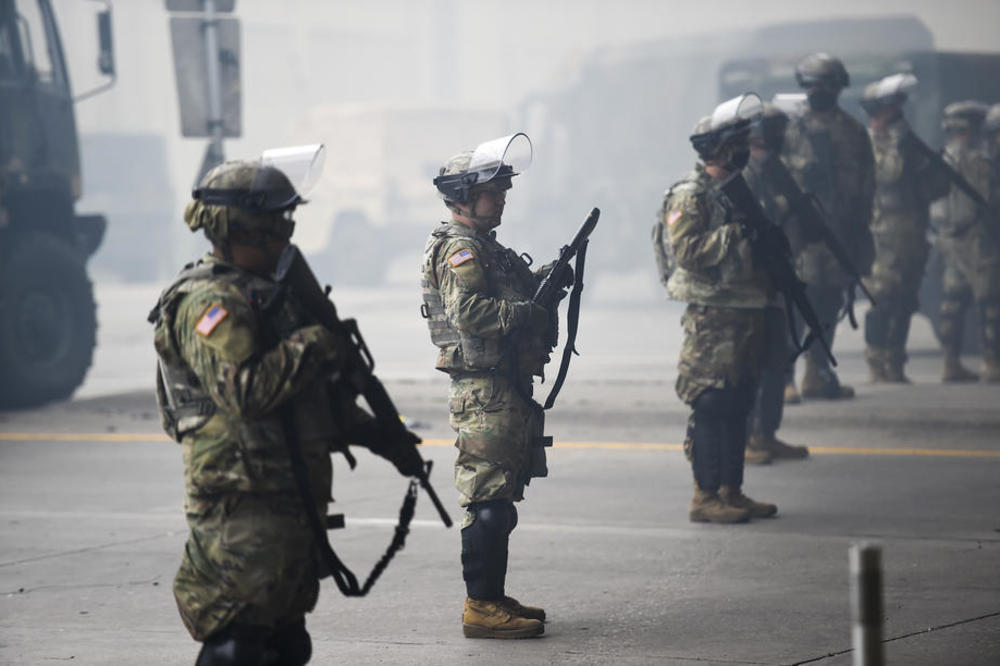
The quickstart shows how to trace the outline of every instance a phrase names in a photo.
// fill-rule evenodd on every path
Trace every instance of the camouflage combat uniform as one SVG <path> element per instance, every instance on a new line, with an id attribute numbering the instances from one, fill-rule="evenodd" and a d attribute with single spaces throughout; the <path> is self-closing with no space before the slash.
<path id="1" fill-rule="evenodd" d="M 676 389 L 678 396 L 693 409 L 688 435 L 697 488 L 713 493 L 723 486 L 739 487 L 742 483 L 747 419 L 756 392 L 764 343 L 765 310 L 772 296 L 769 278 L 752 260 L 751 248 L 735 213 L 720 201 L 721 194 L 704 168 L 699 164 L 692 173 L 669 189 L 664 197 L 661 222 L 675 267 L 666 285 L 670 298 L 689 303 L 682 318 L 684 337 L 680 356 Z M 700 432 L 721 427 L 720 445 L 711 431 L 702 439 Z"/>
<path id="2" fill-rule="evenodd" d="M 979 307 L 984 362 L 989 375 L 994 368 L 1000 373 L 1000 249 L 986 225 L 993 224 L 995 232 L 1000 233 L 1000 224 L 980 212 L 969 197 L 953 186 L 946 200 L 944 217 L 940 225 L 938 242 L 944 262 L 943 289 L 939 335 L 946 354 L 957 357 L 961 350 L 965 310 L 973 300 Z M 946 147 L 945 158 L 984 197 L 993 197 L 994 202 L 1000 199 L 1000 189 L 986 153 L 977 148 L 959 148 L 954 142 Z"/>
<path id="3" fill-rule="evenodd" d="M 875 186 L 874 161 L 871 145 L 865 128 L 839 106 L 826 111 L 805 110 L 801 116 L 792 119 L 787 130 L 782 156 L 790 171 L 803 190 L 815 194 L 825 210 L 830 227 L 853 261 L 860 274 L 867 275 L 874 257 L 874 247 L 870 225 Z M 823 242 L 811 242 L 799 248 L 796 254 L 796 271 L 807 286 L 807 294 L 823 325 L 828 328 L 828 338 L 832 346 L 837 318 L 852 280 Z M 820 384 L 835 388 L 839 385 L 821 345 L 814 345 L 806 352 L 807 376 L 818 375 Z"/>
<path id="4" fill-rule="evenodd" d="M 455 479 L 461 505 L 500 499 L 519 501 L 530 478 L 547 475 L 543 442 L 544 413 L 531 396 L 531 375 L 540 375 L 549 355 L 543 332 L 530 330 L 530 300 L 540 280 L 517 253 L 500 245 L 493 232 L 484 234 L 453 221 L 439 224 L 428 240 L 423 259 L 423 294 L 433 342 L 440 348 L 435 368 L 449 374 L 452 380 L 449 398 L 450 425 L 458 434 L 456 446 L 460 451 L 455 466 Z M 467 512 L 465 525 L 473 518 Z"/>
<path id="5" fill-rule="evenodd" d="M 911 317 L 918 307 L 918 294 L 928 254 L 929 203 L 947 193 L 948 183 L 926 158 L 908 146 L 905 138 L 910 130 L 907 121 L 901 116 L 880 130 L 869 129 L 875 158 L 876 193 L 872 223 L 876 254 L 866 284 L 876 301 L 866 316 L 865 334 L 867 345 L 866 355 L 873 372 L 873 379 L 902 381 L 904 377 L 902 369 L 906 358 L 905 349 Z"/>
<path id="6" fill-rule="evenodd" d="M 159 357 L 158 398 L 166 431 L 181 444 L 185 471 L 185 510 L 190 532 L 181 566 L 174 581 L 174 594 L 184 624 L 195 639 L 201 641 L 232 624 L 274 629 L 298 621 L 315 606 L 318 593 L 318 550 L 307 523 L 289 461 L 281 413 L 289 416 L 309 471 L 311 493 L 321 516 L 330 500 L 332 470 L 329 453 L 340 432 L 331 415 L 324 374 L 338 361 L 340 348 L 330 332 L 305 320 L 294 304 L 286 300 L 277 313 L 265 316 L 262 308 L 276 284 L 209 255 L 186 270 L 161 295 L 156 312 L 155 346 Z"/>

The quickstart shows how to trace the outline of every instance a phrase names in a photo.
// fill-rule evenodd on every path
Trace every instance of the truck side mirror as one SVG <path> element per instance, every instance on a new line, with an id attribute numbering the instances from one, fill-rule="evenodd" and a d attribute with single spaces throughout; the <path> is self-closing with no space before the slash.
<path id="1" fill-rule="evenodd" d="M 114 59 L 112 25 L 110 8 L 106 8 L 97 14 L 98 29 L 99 51 L 98 65 L 99 69 L 102 74 L 115 77 L 115 63 Z"/>

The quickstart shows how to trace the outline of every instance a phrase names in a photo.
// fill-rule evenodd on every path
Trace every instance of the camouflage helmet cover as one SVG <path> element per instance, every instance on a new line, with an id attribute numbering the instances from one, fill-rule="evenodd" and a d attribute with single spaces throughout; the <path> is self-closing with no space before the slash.
<path id="1" fill-rule="evenodd" d="M 257 161 L 230 161 L 222 164 L 209 171 L 192 194 L 193 199 L 185 209 L 184 220 L 192 231 L 203 229 L 211 239 L 220 240 L 227 238 L 231 232 L 237 229 L 275 229 L 288 224 L 282 213 L 304 202 L 287 177 L 281 170 Z"/>
<path id="2" fill-rule="evenodd" d="M 849 75 L 841 60 L 826 53 L 815 53 L 805 57 L 796 65 L 795 72 L 796 81 L 801 88 L 826 87 L 839 90 L 849 86 Z"/>
<path id="3" fill-rule="evenodd" d="M 948 132 L 963 131 L 978 133 L 982 126 L 986 116 L 988 108 L 986 104 L 976 100 L 963 100 L 965 101 L 954 102 L 946 106 L 943 111 L 942 129 Z"/>

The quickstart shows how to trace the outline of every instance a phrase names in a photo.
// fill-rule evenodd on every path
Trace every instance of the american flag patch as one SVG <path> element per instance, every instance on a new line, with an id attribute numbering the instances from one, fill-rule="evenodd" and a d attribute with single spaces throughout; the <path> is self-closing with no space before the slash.
<path id="1" fill-rule="evenodd" d="M 203 315 L 196 325 L 195 330 L 200 334 L 207 337 L 228 315 L 228 312 L 218 304 L 213 304 Z"/>
<path id="2" fill-rule="evenodd" d="M 470 249 L 463 249 L 450 257 L 448 261 L 454 268 L 474 258 Z"/>
<path id="3" fill-rule="evenodd" d="M 682 213 L 682 209 L 676 209 L 669 212 L 666 219 L 668 227 L 672 225 L 681 217 Z"/>

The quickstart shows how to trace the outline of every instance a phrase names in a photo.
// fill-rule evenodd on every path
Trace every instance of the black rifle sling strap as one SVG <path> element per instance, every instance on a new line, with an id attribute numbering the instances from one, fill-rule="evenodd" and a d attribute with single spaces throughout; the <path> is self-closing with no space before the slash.
<path id="1" fill-rule="evenodd" d="M 357 578 L 339 558 L 331 546 L 327 532 L 327 527 L 321 519 L 310 490 L 307 468 L 300 448 L 292 419 L 287 406 L 281 409 L 281 419 L 285 441 L 293 473 L 309 526 L 314 536 L 323 564 L 333 578 L 338 588 L 344 596 L 365 596 L 370 590 L 397 552 L 404 547 L 410 524 L 414 515 L 417 492 L 417 483 L 415 479 L 410 481 L 400 511 L 399 518 L 392 541 L 386 551 L 374 567 L 363 586 L 359 587 Z"/>
<path id="2" fill-rule="evenodd" d="M 566 377 L 572 354 L 580 355 L 574 346 L 577 335 L 582 294 L 586 252 L 589 241 L 584 240 L 580 245 L 575 257 L 574 276 L 574 283 L 567 311 L 567 339 L 563 349 L 559 369 L 551 390 L 544 404 L 544 409 L 548 410 L 553 406 L 556 398 L 561 389 Z"/>

